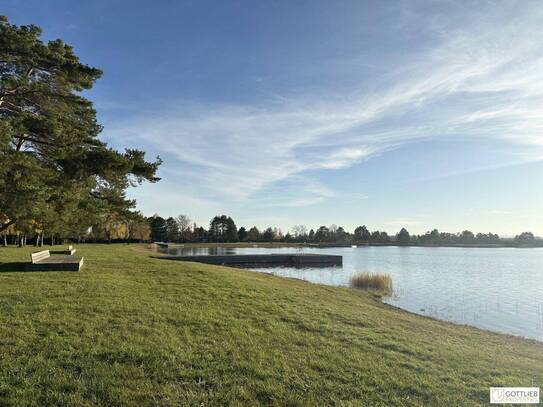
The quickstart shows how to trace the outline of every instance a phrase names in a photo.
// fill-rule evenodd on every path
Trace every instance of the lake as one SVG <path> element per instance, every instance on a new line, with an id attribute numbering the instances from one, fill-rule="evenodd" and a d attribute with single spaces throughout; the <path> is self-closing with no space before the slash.
<path id="1" fill-rule="evenodd" d="M 282 253 L 293 252 L 343 255 L 343 268 L 268 268 L 257 270 L 282 276 L 298 278 L 315 283 L 339 286 L 350 286 L 350 277 L 360 272 L 387 273 L 391 275 L 394 287 L 392 296 L 383 300 L 387 303 L 418 314 L 499 332 L 522 336 L 543 341 L 543 248 L 467 248 L 389 247 L 325 248 L 305 248 L 301 251 L 295 248 L 217 248 L 207 249 L 170 247 L 167 253 L 181 255 Z"/>

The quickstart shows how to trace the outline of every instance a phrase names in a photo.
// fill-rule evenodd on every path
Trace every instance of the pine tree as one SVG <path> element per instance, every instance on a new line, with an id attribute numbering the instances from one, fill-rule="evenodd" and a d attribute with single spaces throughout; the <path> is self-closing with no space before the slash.
<path id="1" fill-rule="evenodd" d="M 81 91 L 90 89 L 101 74 L 100 70 L 81 63 L 71 47 L 59 39 L 45 43 L 40 40 L 41 29 L 33 25 L 19 27 L 10 24 L 6 18 L 0 16 L 0 163 L 0 208 L 3 220 L 0 224 L 0 233 L 14 223 L 21 227 L 32 222 L 57 228 L 63 233 L 72 233 L 85 228 L 113 213 L 119 216 L 134 207 L 134 201 L 127 199 L 125 192 L 128 186 L 146 181 L 157 182 L 156 171 L 161 161 L 147 162 L 142 151 L 129 149 L 122 153 L 115 151 L 97 138 L 102 129 L 96 118 L 96 113 L 91 102 L 80 95 Z M 87 217 L 77 215 L 86 209 L 90 209 Z"/>

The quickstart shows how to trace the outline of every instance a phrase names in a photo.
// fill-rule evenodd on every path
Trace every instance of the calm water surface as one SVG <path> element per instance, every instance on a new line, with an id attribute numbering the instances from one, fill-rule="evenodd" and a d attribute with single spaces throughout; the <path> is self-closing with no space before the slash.
<path id="1" fill-rule="evenodd" d="M 518 249 L 508 248 L 435 248 L 407 247 L 361 247 L 357 248 L 304 248 L 301 252 L 343 255 L 343 268 L 269 268 L 257 270 L 268 272 L 281 276 L 300 278 L 311 282 L 339 286 L 350 286 L 350 277 L 360 272 L 388 273 L 392 277 L 394 288 L 393 295 L 384 301 L 415 313 L 495 331 L 513 334 L 543 341 L 543 248 Z M 233 249 L 229 248 L 199 249 L 170 248 L 168 253 L 181 255 L 216 254 L 245 254 L 299 252 L 296 248 L 279 248 L 275 249 L 255 248 Z"/>

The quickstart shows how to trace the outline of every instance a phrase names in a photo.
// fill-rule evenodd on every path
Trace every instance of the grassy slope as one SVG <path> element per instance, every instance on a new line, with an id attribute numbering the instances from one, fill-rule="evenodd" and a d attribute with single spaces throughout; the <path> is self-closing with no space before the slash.
<path id="1" fill-rule="evenodd" d="M 334 404 L 357 405 L 466 405 L 487 403 L 489 385 L 543 386 L 543 344 L 528 341 L 422 318 L 384 305 L 360 291 L 322 286 L 247 271 L 190 263 L 153 259 L 139 246 L 109 245 L 81 245 L 78 253 L 85 256 L 86 266 L 81 273 L 61 272 L 34 273 L 4 272 L 13 266 L 0 264 L 0 324 L 0 405 L 102 404 L 107 405 L 207 405 L 228 404 L 327 405 Z M 30 249 L 0 248 L 0 263 L 25 260 Z"/>

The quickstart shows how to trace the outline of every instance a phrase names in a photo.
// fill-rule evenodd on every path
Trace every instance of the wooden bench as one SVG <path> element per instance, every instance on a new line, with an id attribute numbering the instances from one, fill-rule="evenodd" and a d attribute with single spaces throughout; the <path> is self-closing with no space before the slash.
<path id="1" fill-rule="evenodd" d="M 69 255 L 71 256 L 75 254 L 76 250 L 77 249 L 74 249 L 72 245 L 69 245 L 67 249 L 55 250 L 50 250 L 51 255 L 52 254 L 56 254 Z"/>
<path id="2" fill-rule="evenodd" d="M 83 264 L 83 258 L 69 255 L 51 257 L 49 249 L 31 254 L 31 262 L 26 264 L 26 271 L 79 271 Z"/>

